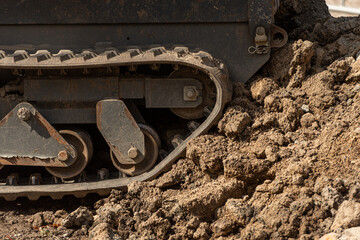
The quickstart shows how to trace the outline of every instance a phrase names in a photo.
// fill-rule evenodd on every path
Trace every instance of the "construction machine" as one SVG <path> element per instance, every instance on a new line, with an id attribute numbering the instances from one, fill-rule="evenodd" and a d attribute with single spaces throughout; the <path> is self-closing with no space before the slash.
<path id="1" fill-rule="evenodd" d="M 22 196 L 36 201 L 41 195 L 59 199 L 66 195 L 73 195 L 80 198 L 90 193 L 105 195 L 113 189 L 125 188 L 130 182 L 151 180 L 170 168 L 178 158 L 182 156 L 189 141 L 209 130 L 221 118 L 225 106 L 231 100 L 233 82 L 247 82 L 269 59 L 271 49 L 283 46 L 288 38 L 284 30 L 274 25 L 274 15 L 279 6 L 278 0 L 117 0 L 74 0 L 70 1 L 54 0 L 3 0 L 0 22 L 0 196 L 10 201 Z"/>

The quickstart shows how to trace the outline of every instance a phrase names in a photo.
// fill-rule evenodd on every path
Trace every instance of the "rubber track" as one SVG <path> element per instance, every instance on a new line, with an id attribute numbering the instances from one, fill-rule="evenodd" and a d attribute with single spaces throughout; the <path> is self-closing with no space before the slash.
<path id="1" fill-rule="evenodd" d="M 101 195 L 109 194 L 112 189 L 126 188 L 129 183 L 136 181 L 145 181 L 154 179 L 161 173 L 169 170 L 173 164 L 181 155 L 185 151 L 187 143 L 192 139 L 204 133 L 215 124 L 217 123 L 222 114 L 225 104 L 231 100 L 232 88 L 226 68 L 221 62 L 215 59 L 208 53 L 201 51 L 195 53 L 190 51 L 185 47 L 177 47 L 169 51 L 163 47 L 157 47 L 144 51 L 136 48 L 121 52 L 115 49 L 110 50 L 99 54 L 89 51 L 84 51 L 78 55 L 69 50 L 62 50 L 57 54 L 52 54 L 48 51 L 44 50 L 40 50 L 34 54 L 29 54 L 25 51 L 21 50 L 17 50 L 12 54 L 7 54 L 3 51 L 0 51 L 0 68 L 21 70 L 24 69 L 55 69 L 64 70 L 72 68 L 93 68 L 119 66 L 127 66 L 143 64 L 170 64 L 188 66 L 199 70 L 205 72 L 214 83 L 217 92 L 216 103 L 211 113 L 200 126 L 164 159 L 151 170 L 138 176 L 125 178 L 111 179 L 94 182 L 68 183 L 60 184 L 38 185 L 8 186 L 0 186 L 0 196 L 9 201 L 15 200 L 19 197 L 27 197 L 31 200 L 36 200 L 42 196 L 49 196 L 54 199 L 60 199 L 65 195 L 73 195 L 79 198 L 85 197 L 88 193 L 97 193 Z"/>

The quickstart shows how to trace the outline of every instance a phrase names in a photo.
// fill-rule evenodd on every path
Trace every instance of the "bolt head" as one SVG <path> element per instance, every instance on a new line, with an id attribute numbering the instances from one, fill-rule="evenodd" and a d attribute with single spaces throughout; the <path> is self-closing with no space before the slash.
<path id="1" fill-rule="evenodd" d="M 257 27 L 256 29 L 256 33 L 259 35 L 264 35 L 265 33 L 265 28 L 261 26 L 262 27 Z"/>
<path id="2" fill-rule="evenodd" d="M 195 89 L 188 89 L 186 92 L 186 96 L 189 98 L 194 98 L 196 94 L 194 90 Z"/>
<path id="3" fill-rule="evenodd" d="M 137 148 L 136 147 L 132 147 L 128 150 L 128 154 L 129 158 L 134 159 L 139 155 L 139 152 Z"/>
<path id="4" fill-rule="evenodd" d="M 184 100 L 187 101 L 196 101 L 198 94 L 196 87 L 197 86 L 184 86 L 183 92 L 184 94 Z"/>
<path id="5" fill-rule="evenodd" d="M 63 150 L 58 153 L 58 158 L 60 161 L 64 161 L 68 160 L 68 158 L 69 156 L 67 151 L 65 150 Z"/>
<path id="6" fill-rule="evenodd" d="M 29 110 L 26 108 L 23 107 L 19 109 L 17 113 L 17 115 L 19 118 L 20 119 L 24 121 L 28 120 L 30 118 L 31 114 L 30 110 Z"/>

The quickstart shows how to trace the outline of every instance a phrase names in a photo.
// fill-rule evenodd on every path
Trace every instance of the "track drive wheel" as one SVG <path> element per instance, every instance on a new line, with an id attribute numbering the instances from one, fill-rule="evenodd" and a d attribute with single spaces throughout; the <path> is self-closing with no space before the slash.
<path id="1" fill-rule="evenodd" d="M 54 176 L 59 178 L 66 179 L 70 179 L 80 174 L 85 168 L 89 162 L 92 156 L 93 150 L 92 142 L 90 136 L 86 132 L 78 130 L 74 131 L 75 130 L 60 130 L 59 132 L 66 141 L 75 148 L 77 155 L 75 162 L 71 165 L 67 167 L 46 167 L 46 170 Z"/>
<path id="2" fill-rule="evenodd" d="M 145 137 L 145 157 L 140 163 L 136 164 L 121 164 L 110 149 L 110 155 L 114 166 L 121 172 L 127 174 L 125 175 L 134 176 L 139 175 L 151 169 L 155 164 L 158 158 L 160 145 L 161 144 L 160 139 L 158 135 L 154 129 L 147 125 L 143 124 L 138 124 Z"/>

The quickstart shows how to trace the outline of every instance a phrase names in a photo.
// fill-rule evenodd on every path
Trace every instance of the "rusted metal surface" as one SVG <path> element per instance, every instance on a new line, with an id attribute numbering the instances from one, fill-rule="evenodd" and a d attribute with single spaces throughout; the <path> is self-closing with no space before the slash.
<path id="1" fill-rule="evenodd" d="M 43 166 L 49 166 L 64 167 L 69 166 L 75 161 L 75 151 L 45 119 L 41 115 L 31 104 L 23 102 L 19 104 L 5 117 L 0 122 L 0 164 L 5 165 Z M 69 157 L 65 160 L 58 160 L 58 154 L 65 151 Z"/>
<path id="2" fill-rule="evenodd" d="M 103 100 L 98 102 L 96 106 L 97 118 L 97 124 L 98 128 L 108 144 L 111 150 L 120 163 L 125 164 L 138 164 L 144 159 L 146 154 L 145 149 L 145 142 L 144 135 L 140 129 L 123 101 L 119 100 Z M 136 156 L 133 155 L 134 149 L 136 149 Z"/>

